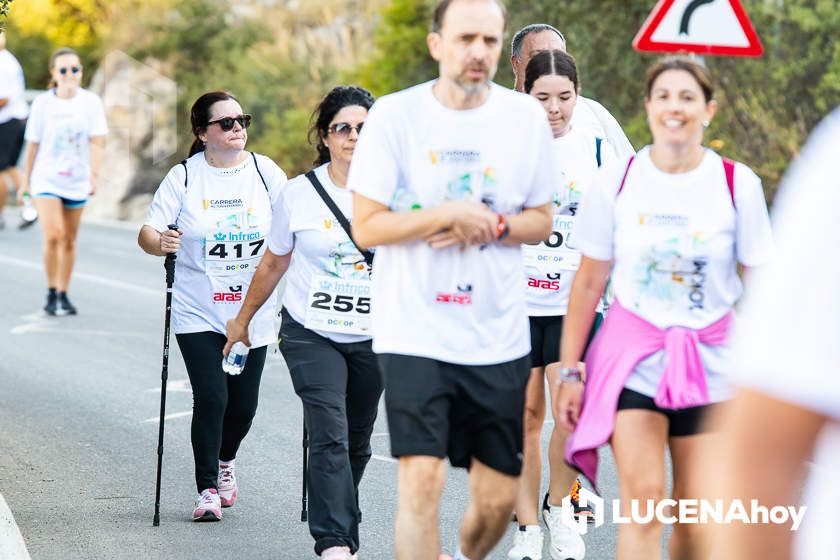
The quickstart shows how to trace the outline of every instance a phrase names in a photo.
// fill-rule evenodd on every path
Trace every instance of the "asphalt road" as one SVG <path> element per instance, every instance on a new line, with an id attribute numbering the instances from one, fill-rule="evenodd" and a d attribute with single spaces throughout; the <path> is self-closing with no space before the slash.
<path id="1" fill-rule="evenodd" d="M 136 228 L 85 224 L 79 235 L 79 255 L 69 295 L 80 311 L 77 317 L 46 318 L 41 311 L 45 295 L 38 226 L 25 231 L 8 228 L 0 233 L 0 285 L 3 291 L 0 324 L 4 338 L 0 374 L 0 490 L 11 508 L 33 559 L 199 559 L 208 558 L 291 559 L 315 558 L 306 524 L 300 522 L 301 442 L 301 409 L 280 354 L 270 353 L 262 383 L 260 405 L 252 430 L 242 446 L 236 463 L 241 495 L 234 508 L 225 510 L 222 522 L 198 524 L 189 521 L 194 499 L 192 455 L 189 440 L 191 397 L 185 369 L 173 337 L 168 396 L 160 527 L 152 527 L 154 498 L 164 299 L 164 273 L 161 259 L 146 255 L 136 246 Z M 393 523 L 396 500 L 396 466 L 388 451 L 387 424 L 382 411 L 373 436 L 374 459 L 370 463 L 361 487 L 361 560 L 393 559 Z M 450 468 L 441 511 L 441 533 L 444 550 L 455 550 L 460 517 L 468 499 L 465 472 Z M 615 527 L 608 523 L 587 534 L 588 559 L 614 558 Z M 607 451 L 602 460 L 601 489 L 606 499 L 618 497 L 613 462 Z M 514 525 L 489 558 L 505 559 Z M 7 211 L 10 226 L 18 219 Z"/>

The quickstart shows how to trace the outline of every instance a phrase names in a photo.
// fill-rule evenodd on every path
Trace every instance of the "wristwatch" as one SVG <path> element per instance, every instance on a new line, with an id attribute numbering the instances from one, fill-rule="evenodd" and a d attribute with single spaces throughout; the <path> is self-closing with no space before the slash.
<path id="1" fill-rule="evenodd" d="M 502 241 L 509 233 L 509 228 L 506 219 L 502 213 L 497 214 L 498 220 L 496 228 L 496 237 L 497 241 Z"/>
<path id="2" fill-rule="evenodd" d="M 561 367 L 558 379 L 556 384 L 561 384 L 565 382 L 582 382 L 582 376 L 580 370 L 576 367 Z"/>

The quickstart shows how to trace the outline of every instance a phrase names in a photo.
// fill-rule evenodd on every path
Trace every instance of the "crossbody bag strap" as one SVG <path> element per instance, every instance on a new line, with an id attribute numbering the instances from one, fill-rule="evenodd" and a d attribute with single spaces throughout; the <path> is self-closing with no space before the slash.
<path id="1" fill-rule="evenodd" d="M 350 223 L 326 191 L 314 172 L 310 170 L 305 175 L 307 179 L 311 182 L 317 192 L 334 216 L 339 222 L 344 231 L 362 255 L 370 268 L 372 268 L 373 256 L 371 252 L 359 248 L 352 236 L 351 231 Z"/>

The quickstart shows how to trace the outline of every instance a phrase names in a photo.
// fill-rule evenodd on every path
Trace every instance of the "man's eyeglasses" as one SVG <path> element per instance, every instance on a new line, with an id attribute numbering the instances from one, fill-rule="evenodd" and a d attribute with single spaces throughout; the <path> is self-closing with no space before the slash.
<path id="1" fill-rule="evenodd" d="M 76 74 L 80 72 L 81 71 L 81 67 L 77 66 L 74 66 L 70 67 L 63 67 L 58 69 L 58 71 L 61 75 L 65 75 L 69 72 L 72 72 L 72 74 Z"/>
<path id="2" fill-rule="evenodd" d="M 352 130 L 356 130 L 356 132 L 360 134 L 364 123 L 361 123 L 354 127 L 348 123 L 343 122 L 339 122 L 329 126 L 328 131 L 336 136 L 345 137 L 349 136 Z"/>
<path id="3" fill-rule="evenodd" d="M 213 124 L 218 124 L 222 131 L 230 131 L 234 128 L 234 123 L 238 123 L 243 128 L 247 128 L 251 125 L 252 115 L 247 114 L 234 117 L 226 117 L 206 123 L 208 127 Z"/>

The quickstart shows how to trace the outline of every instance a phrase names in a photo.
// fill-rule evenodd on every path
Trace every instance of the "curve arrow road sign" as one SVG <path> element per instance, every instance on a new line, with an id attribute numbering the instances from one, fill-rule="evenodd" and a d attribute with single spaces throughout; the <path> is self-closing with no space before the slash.
<path id="1" fill-rule="evenodd" d="M 640 51 L 663 52 L 690 52 L 705 55 L 743 56 L 755 57 L 763 54 L 763 48 L 756 32 L 739 0 L 660 0 L 634 39 L 633 46 Z"/>

